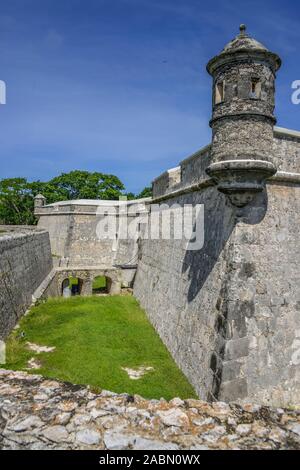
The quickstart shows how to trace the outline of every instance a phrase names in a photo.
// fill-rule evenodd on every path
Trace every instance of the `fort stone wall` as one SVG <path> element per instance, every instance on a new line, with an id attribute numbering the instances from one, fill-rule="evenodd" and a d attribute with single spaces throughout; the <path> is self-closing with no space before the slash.
<path id="1" fill-rule="evenodd" d="M 226 328 L 220 327 L 220 335 L 225 338 L 225 351 L 220 347 L 216 354 L 217 373 L 221 378 L 221 382 L 216 383 L 216 388 L 220 387 L 218 395 L 227 401 L 235 397 L 258 403 L 289 406 L 299 404 L 300 400 L 300 314 L 300 275 L 299 266 L 300 258 L 299 245 L 300 175 L 297 184 L 274 182 L 267 185 L 267 191 L 259 195 L 253 205 L 244 214 L 236 225 L 229 254 L 227 275 L 228 279 L 227 293 L 220 298 L 219 312 Z"/>
<path id="2" fill-rule="evenodd" d="M 195 388 L 201 398 L 205 400 L 212 387 L 213 373 L 209 366 L 211 357 L 217 338 L 215 327 L 216 318 L 215 305 L 222 289 L 226 267 L 226 243 L 230 238 L 234 223 L 234 217 L 231 210 L 225 205 L 225 199 L 211 187 L 202 191 L 194 192 L 174 198 L 167 199 L 163 201 L 166 205 L 179 204 L 205 204 L 205 228 L 204 245 L 201 250 L 187 251 L 187 240 L 141 240 L 138 267 L 134 287 L 134 294 L 140 302 L 152 323 L 181 369 Z"/>
<path id="3" fill-rule="evenodd" d="M 198 251 L 186 250 L 186 241 L 172 240 L 142 240 L 139 263 L 134 288 L 134 293 L 174 358 L 195 388 L 201 399 L 232 401 L 249 401 L 279 406 L 297 404 L 300 399 L 299 341 L 300 331 L 299 303 L 300 297 L 300 274 L 298 269 L 300 258 L 298 233 L 300 201 L 300 174 L 297 183 L 282 183 L 276 180 L 267 185 L 267 189 L 240 213 L 214 186 L 164 200 L 164 204 L 204 204 L 204 246 Z"/>
<path id="4" fill-rule="evenodd" d="M 300 173 L 300 132 L 296 131 L 291 131 L 287 129 L 275 127 L 274 129 L 273 150 L 273 158 L 276 165 L 278 171 L 291 172 L 295 172 Z"/>
<path id="5" fill-rule="evenodd" d="M 25 312 L 32 302 L 32 295 L 45 278 L 52 268 L 52 260 L 50 247 L 49 234 L 44 231 L 34 231 L 30 231 L 5 233 L 0 233 L 0 339 L 4 339 L 16 324 L 18 320 Z"/>
<path id="6" fill-rule="evenodd" d="M 128 225 L 138 223 L 138 217 L 142 216 L 146 209 L 143 200 L 131 201 L 119 207 L 119 201 L 76 200 L 74 201 L 65 201 L 37 208 L 35 213 L 39 218 L 38 227 L 49 232 L 52 254 L 60 260 L 59 266 L 88 267 L 97 267 L 110 268 L 114 266 L 135 266 L 137 262 L 137 238 L 128 238 L 126 234 L 122 237 L 120 226 L 128 213 Z M 114 226 L 115 231 L 113 234 L 114 238 L 107 234 L 99 233 L 101 226 L 105 231 Z"/>

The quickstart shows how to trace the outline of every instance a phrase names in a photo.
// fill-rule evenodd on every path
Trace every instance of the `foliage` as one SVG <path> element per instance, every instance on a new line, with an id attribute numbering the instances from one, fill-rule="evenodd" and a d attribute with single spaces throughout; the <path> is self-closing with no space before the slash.
<path id="1" fill-rule="evenodd" d="M 152 187 L 146 187 L 135 197 L 138 199 L 150 197 L 152 197 Z"/>
<path id="2" fill-rule="evenodd" d="M 33 196 L 29 184 L 25 178 L 11 178 L 0 180 L 0 223 L 17 225 L 28 224 L 33 224 L 35 220 L 33 213 Z"/>
<path id="3" fill-rule="evenodd" d="M 19 328 L 13 331 L 7 341 L 7 362 L 5 368 L 16 370 L 26 369 L 28 360 L 34 356 L 41 364 L 41 369 L 32 371 L 48 377 L 69 381 L 76 384 L 88 384 L 97 389 L 105 389 L 120 393 L 139 394 L 147 398 L 161 398 L 170 399 L 176 396 L 183 398 L 195 397 L 195 392 L 175 363 L 136 300 L 130 296 L 103 296 L 83 297 L 77 296 L 66 299 L 61 298 L 51 299 L 44 303 L 31 309 L 30 313 L 21 319 Z M 122 368 L 137 368 L 141 366 L 149 366 L 154 368 L 138 380 L 132 380 Z M 40 345 L 52 346 L 56 348 L 53 352 L 36 354 L 25 346 L 27 341 Z"/>
<path id="4" fill-rule="evenodd" d="M 64 173 L 52 179 L 49 183 L 54 189 L 54 190 L 64 194 L 64 200 L 75 199 L 94 199 L 117 200 L 123 193 L 121 192 L 125 189 L 123 183 L 116 176 L 108 174 L 108 175 L 102 173 L 96 172 L 91 173 L 87 171 L 74 170 L 69 173 Z"/>
<path id="5" fill-rule="evenodd" d="M 125 193 L 127 200 L 132 200 L 145 198 L 152 197 L 152 187 L 145 187 L 139 194 L 135 194 L 131 192 L 127 193 Z"/>
<path id="6" fill-rule="evenodd" d="M 126 196 L 128 200 L 144 197 L 151 195 L 151 188 L 146 188 L 137 196 L 132 193 L 124 193 L 125 187 L 118 177 L 108 174 L 78 170 L 75 170 L 68 173 L 63 173 L 47 182 L 43 182 L 39 181 L 29 182 L 24 178 L 10 178 L 0 180 L 0 223 L 4 224 L 21 225 L 28 225 L 35 224 L 36 220 L 34 214 L 34 196 L 40 193 L 46 198 L 47 204 L 65 200 L 80 199 L 92 199 L 117 200 L 121 196 Z"/>
<path id="7" fill-rule="evenodd" d="M 48 182 L 43 182 L 39 181 L 29 182 L 24 178 L 10 178 L 0 180 L 0 221 L 4 224 L 21 225 L 25 224 L 30 225 L 36 223 L 34 215 L 34 198 L 37 194 L 42 193 L 49 204 L 57 201 L 75 199 L 117 199 L 123 194 L 124 186 L 120 180 L 114 175 L 108 175 L 96 172 L 92 173 L 85 171 L 76 170 L 69 173 L 65 173 L 52 179 Z"/>
<path id="8" fill-rule="evenodd" d="M 128 201 L 133 200 L 137 198 L 135 194 L 131 192 L 127 192 L 129 193 L 125 193 L 125 196 Z"/>

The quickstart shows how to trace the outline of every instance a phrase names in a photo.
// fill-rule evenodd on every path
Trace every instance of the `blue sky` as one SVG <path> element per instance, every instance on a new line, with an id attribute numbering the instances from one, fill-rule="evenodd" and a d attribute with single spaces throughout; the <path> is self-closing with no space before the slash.
<path id="1" fill-rule="evenodd" d="M 239 24 L 243 22 L 248 25 L 248 32 L 282 57 L 283 65 L 278 75 L 276 110 L 278 125 L 299 130 L 300 106 L 291 104 L 291 82 L 300 78 L 299 54 L 300 42 L 300 3 L 295 1 L 220 1 L 208 2 L 192 0 L 0 0 L 0 79 L 7 83 L 7 104 L 0 107 L 1 138 L 0 153 L 0 178 L 18 176 L 46 180 L 62 172 L 78 169 L 116 174 L 125 183 L 127 190 L 137 192 L 150 183 L 153 178 L 209 142 L 211 133 L 208 123 L 211 112 L 211 81 L 205 69 L 207 61 L 222 49 L 225 44 L 237 34 Z"/>

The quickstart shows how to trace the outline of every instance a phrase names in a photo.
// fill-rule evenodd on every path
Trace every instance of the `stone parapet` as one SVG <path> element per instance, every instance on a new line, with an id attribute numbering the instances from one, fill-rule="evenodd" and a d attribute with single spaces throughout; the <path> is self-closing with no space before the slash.
<path id="1" fill-rule="evenodd" d="M 202 450 L 255 449 L 259 450 L 300 449 L 300 411 L 230 403 L 217 402 L 212 404 L 194 399 L 148 400 L 141 397 L 103 391 L 98 394 L 92 393 L 89 388 L 47 379 L 22 372 L 0 370 L 0 448 L 4 450 L 127 450 Z"/>

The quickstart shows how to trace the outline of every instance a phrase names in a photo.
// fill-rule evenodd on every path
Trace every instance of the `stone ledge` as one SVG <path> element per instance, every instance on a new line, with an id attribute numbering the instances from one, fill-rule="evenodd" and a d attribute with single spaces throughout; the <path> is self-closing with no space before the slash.
<path id="1" fill-rule="evenodd" d="M 196 183 L 183 187 L 174 191 L 168 192 L 160 196 L 154 197 L 151 202 L 153 204 L 166 200 L 178 197 L 187 194 L 194 192 L 200 191 L 209 187 L 215 186 L 212 178 L 207 177 Z M 300 173 L 277 171 L 276 175 L 273 176 L 266 181 L 267 184 L 276 184 L 283 183 L 300 185 Z"/>
<path id="2" fill-rule="evenodd" d="M 300 184 L 300 173 L 286 172 L 282 171 L 278 171 L 275 175 L 266 182 L 270 184 L 283 183 Z"/>
<path id="3" fill-rule="evenodd" d="M 300 139 L 300 131 L 284 128 L 276 126 L 274 128 L 274 136 L 276 137 L 280 136 L 285 137 L 292 137 L 298 139 Z"/>
<path id="4" fill-rule="evenodd" d="M 92 393 L 89 388 L 52 380 L 22 372 L 0 370 L 0 448 L 17 450 L 24 449 L 38 450 L 53 449 L 65 449 L 122 450 L 129 449 L 156 450 L 249 449 L 300 449 L 300 411 L 285 410 L 251 405 L 226 404 L 221 402 L 209 403 L 195 399 L 183 400 L 176 398 L 168 402 L 164 400 L 146 400 L 141 397 L 103 391 L 99 394 Z"/>

